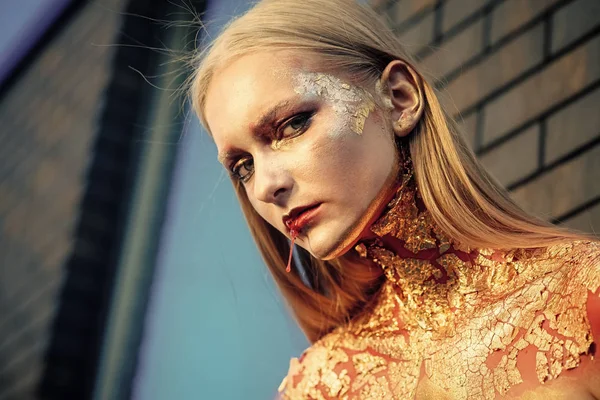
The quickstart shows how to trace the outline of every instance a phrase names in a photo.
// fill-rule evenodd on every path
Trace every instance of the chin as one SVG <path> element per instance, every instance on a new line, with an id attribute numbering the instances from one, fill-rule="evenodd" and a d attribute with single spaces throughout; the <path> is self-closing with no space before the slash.
<path id="1" fill-rule="evenodd" d="M 306 250 L 310 252 L 315 258 L 326 261 L 340 257 L 353 248 L 353 247 L 359 239 L 360 235 L 354 233 L 352 227 L 334 227 L 318 226 L 308 233 L 308 237 Z M 339 232 L 345 232 L 341 236 Z"/>
<path id="2" fill-rule="evenodd" d="M 317 240 L 311 240 L 306 242 L 306 244 L 302 247 L 310 253 L 314 257 L 320 260 L 327 260 L 328 254 L 334 249 L 330 249 L 330 246 Z"/>
<path id="3" fill-rule="evenodd" d="M 335 247 L 320 249 L 322 248 L 315 249 L 314 247 L 310 249 L 307 249 L 313 257 L 314 257 L 319 260 L 326 261 L 334 259 L 338 257 L 337 252 Z"/>

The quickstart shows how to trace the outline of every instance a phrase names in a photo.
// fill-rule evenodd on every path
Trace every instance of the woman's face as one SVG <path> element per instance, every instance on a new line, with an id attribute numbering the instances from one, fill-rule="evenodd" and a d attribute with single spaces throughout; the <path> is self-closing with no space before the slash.
<path id="1" fill-rule="evenodd" d="M 317 258 L 329 259 L 342 255 L 367 231 L 367 227 L 378 214 L 389 198 L 397 172 L 396 153 L 392 131 L 385 122 L 385 112 L 375 106 L 374 96 L 379 95 L 377 90 L 364 90 L 341 77 L 317 72 L 313 58 L 304 54 L 297 56 L 290 52 L 259 52 L 244 56 L 216 71 L 208 88 L 205 115 L 219 152 L 219 160 L 234 178 L 241 181 L 250 202 L 258 214 L 278 230 L 290 237 L 290 225 L 300 231 L 296 242 Z"/>

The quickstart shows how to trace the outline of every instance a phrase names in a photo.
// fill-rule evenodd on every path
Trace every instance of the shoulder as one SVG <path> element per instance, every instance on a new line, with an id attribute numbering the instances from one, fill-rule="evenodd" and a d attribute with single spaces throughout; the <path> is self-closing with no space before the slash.
<path id="1" fill-rule="evenodd" d="M 578 242 L 574 248 L 574 262 L 575 268 L 570 279 L 585 290 L 586 294 L 585 303 L 582 304 L 585 310 L 585 315 L 589 322 L 591 338 L 592 344 L 589 349 L 589 353 L 592 357 L 587 361 L 589 365 L 584 365 L 581 371 L 574 372 L 575 380 L 580 383 L 584 387 L 597 399 L 600 394 L 600 360 L 598 357 L 598 346 L 600 343 L 600 242 Z"/>
<path id="2" fill-rule="evenodd" d="M 507 394 L 508 398 L 523 398 L 525 392 L 541 394 L 551 387 L 558 393 L 580 393 L 571 398 L 586 398 L 585 393 L 600 393 L 600 381 L 588 378 L 600 372 L 597 350 L 600 339 L 600 243 L 589 241 L 576 241 L 522 253 L 531 256 L 529 268 L 534 269 L 534 278 L 507 299 L 502 299 L 501 307 L 508 307 L 508 314 L 519 316 L 513 322 L 519 329 L 515 330 L 512 343 L 505 348 L 509 359 L 513 357 L 522 382 L 512 387 Z"/>
<path id="3" fill-rule="evenodd" d="M 401 379 L 402 369 L 400 364 L 379 353 L 365 343 L 363 339 L 344 329 L 339 329 L 321 339 L 305 351 L 299 359 L 292 359 L 290 363 L 290 369 L 279 388 L 282 399 L 288 400 L 303 399 L 316 399 L 320 400 L 341 399 L 392 398 L 393 381 Z"/>
<path id="4" fill-rule="evenodd" d="M 554 246 L 549 249 L 551 257 L 561 258 L 565 263 L 571 269 L 570 274 L 573 278 L 597 277 L 600 270 L 600 241 L 575 241 L 567 244 Z M 594 282 L 588 282 L 593 285 Z M 594 283 L 598 284 L 599 282 Z"/>
<path id="5" fill-rule="evenodd" d="M 573 242 L 561 248 L 557 247 L 554 255 L 563 263 L 554 282 L 560 282 L 550 289 L 546 299 L 545 308 L 541 310 L 543 318 L 536 319 L 528 333 L 538 339 L 544 336 L 548 339 L 541 342 L 536 355 L 535 370 L 541 382 L 546 384 L 532 392 L 540 394 L 569 393 L 572 398 L 600 398 L 600 362 L 598 348 L 600 341 L 600 242 Z M 546 344 L 545 351 L 541 350 Z"/>
<path id="6" fill-rule="evenodd" d="M 561 269 L 563 285 L 559 285 L 563 295 L 567 295 L 572 291 L 579 293 L 583 296 L 582 300 L 587 300 L 591 297 L 598 297 L 600 286 L 600 242 L 588 241 L 577 241 L 563 246 L 557 246 L 550 249 L 550 255 L 561 259 L 563 265 Z"/>
<path id="7" fill-rule="evenodd" d="M 283 399 L 338 399 L 348 391 L 350 383 L 350 378 L 346 364 L 351 360 L 347 350 L 334 344 L 338 334 L 329 334 L 304 351 L 300 358 L 291 358 L 289 370 L 279 388 Z"/>
<path id="8" fill-rule="evenodd" d="M 570 307 L 581 309 L 586 314 L 593 338 L 597 342 L 600 338 L 600 242 L 592 241 L 576 241 L 566 245 L 550 248 L 550 255 L 562 259 L 563 265 L 561 269 L 562 282 L 556 289 L 555 295 L 564 302 L 568 302 Z M 570 325 L 574 325 L 576 321 L 571 321 Z"/>
<path id="9" fill-rule="evenodd" d="M 581 305 L 585 307 L 590 326 L 593 339 L 597 346 L 600 341 L 600 242 L 578 242 L 574 244 L 573 257 L 573 268 L 568 274 L 567 285 L 579 287 L 586 293 L 585 302 Z"/>
<path id="10" fill-rule="evenodd" d="M 558 245 L 555 249 L 555 256 L 561 258 L 564 263 L 561 269 L 561 282 L 549 298 L 547 308 L 544 312 L 549 321 L 551 331 L 573 340 L 572 347 L 579 349 L 569 355 L 576 359 L 580 361 L 566 367 L 568 370 L 581 363 L 580 367 L 570 371 L 573 380 L 583 386 L 590 386 L 591 391 L 600 392 L 600 382 L 589 380 L 586 376 L 586 371 L 593 370 L 597 372 L 600 366 L 597 359 L 597 349 L 600 342 L 600 242 L 590 241 L 576 241 L 562 247 Z"/>

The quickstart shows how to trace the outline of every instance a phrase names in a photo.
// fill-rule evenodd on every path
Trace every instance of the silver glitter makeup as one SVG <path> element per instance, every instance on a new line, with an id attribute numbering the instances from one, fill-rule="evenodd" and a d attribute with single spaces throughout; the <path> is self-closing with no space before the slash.
<path id="1" fill-rule="evenodd" d="M 321 73 L 301 73 L 295 76 L 295 92 L 301 95 L 316 96 L 323 97 L 330 101 L 336 114 L 341 117 L 350 115 L 351 119 L 340 118 L 340 120 L 348 120 L 350 129 L 357 134 L 361 135 L 364 129 L 365 122 L 371 112 L 375 110 L 375 103 L 370 93 L 356 86 L 351 85 L 334 76 Z M 339 126 L 331 133 L 336 136 L 341 135 L 345 130 L 346 126 Z"/>

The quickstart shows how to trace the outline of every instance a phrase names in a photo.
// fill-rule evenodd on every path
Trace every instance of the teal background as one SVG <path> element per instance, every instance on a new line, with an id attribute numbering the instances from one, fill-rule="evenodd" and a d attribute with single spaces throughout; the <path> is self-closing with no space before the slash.
<path id="1" fill-rule="evenodd" d="M 278 386 L 287 371 L 290 357 L 298 356 L 308 343 L 294 321 L 290 318 L 269 274 L 255 247 L 227 174 L 216 160 L 216 148 L 209 136 L 200 127 L 196 118 L 191 116 L 180 142 L 176 170 L 170 196 L 167 219 L 163 230 L 156 270 L 151 292 L 132 398 L 145 400 L 186 399 L 273 399 Z M 209 3 L 206 18 L 209 35 L 214 35 L 231 16 L 244 12 L 248 2 L 230 0 Z"/>

